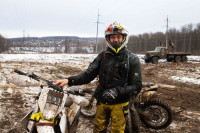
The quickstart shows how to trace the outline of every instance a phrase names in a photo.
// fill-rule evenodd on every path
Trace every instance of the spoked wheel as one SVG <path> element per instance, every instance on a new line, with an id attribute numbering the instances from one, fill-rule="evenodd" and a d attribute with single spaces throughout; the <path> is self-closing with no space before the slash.
<path id="1" fill-rule="evenodd" d="M 95 117 L 97 109 L 97 100 L 94 98 L 92 98 L 89 105 L 85 107 L 82 107 L 81 110 L 81 114 L 85 117 Z"/>
<path id="2" fill-rule="evenodd" d="M 173 117 L 172 111 L 171 110 L 169 106 L 161 101 L 162 100 L 158 100 L 152 99 L 154 100 L 151 100 L 144 104 L 143 109 L 145 115 L 143 115 L 140 117 L 142 122 L 143 122 L 146 127 L 154 129 L 161 129 L 165 128 L 171 124 Z"/>

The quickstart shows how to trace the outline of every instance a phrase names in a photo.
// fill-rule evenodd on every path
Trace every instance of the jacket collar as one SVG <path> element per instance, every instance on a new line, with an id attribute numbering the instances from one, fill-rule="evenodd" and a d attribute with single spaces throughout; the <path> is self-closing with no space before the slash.
<path id="1" fill-rule="evenodd" d="M 126 52 L 127 51 L 127 47 L 123 47 L 118 53 L 116 53 L 109 47 L 106 48 L 108 49 L 104 52 L 106 53 L 114 55 L 120 55 Z"/>

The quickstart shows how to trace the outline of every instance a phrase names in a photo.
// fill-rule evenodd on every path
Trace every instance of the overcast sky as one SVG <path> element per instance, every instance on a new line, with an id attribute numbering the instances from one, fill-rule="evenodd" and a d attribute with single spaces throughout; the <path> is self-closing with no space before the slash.
<path id="1" fill-rule="evenodd" d="M 164 32 L 166 31 L 167 15 L 169 19 L 169 28 L 175 28 L 179 29 L 183 26 L 191 23 L 195 25 L 200 22 L 200 0 L 0 0 L 0 34 L 7 38 L 29 36 L 41 37 L 44 36 L 68 36 L 91 37 L 95 37 L 97 32 L 97 22 L 98 10 L 99 8 L 99 22 L 100 20 L 98 36 L 104 37 L 104 32 L 107 26 L 111 23 L 115 21 L 120 22 L 128 28 L 130 35 L 134 35 L 153 32 L 154 33 L 159 31 Z"/>

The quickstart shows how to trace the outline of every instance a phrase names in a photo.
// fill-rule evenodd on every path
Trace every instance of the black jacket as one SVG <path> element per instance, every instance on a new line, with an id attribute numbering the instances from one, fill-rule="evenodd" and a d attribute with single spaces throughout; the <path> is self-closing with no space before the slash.
<path id="1" fill-rule="evenodd" d="M 68 84 L 69 86 L 86 84 L 90 82 L 98 75 L 99 75 L 99 81 L 100 85 L 97 87 L 96 96 L 99 98 L 105 89 L 116 88 L 118 92 L 118 96 L 116 100 L 112 103 L 110 104 L 114 104 L 121 103 L 129 101 L 130 96 L 135 95 L 137 95 L 141 89 L 142 85 L 141 69 L 140 64 L 139 58 L 125 48 L 124 48 L 117 54 L 113 52 L 109 47 L 106 51 L 100 53 L 93 61 L 89 66 L 86 71 L 78 75 L 74 76 L 68 77 L 69 82 Z M 101 103 L 101 99 L 99 99 L 100 101 Z"/>

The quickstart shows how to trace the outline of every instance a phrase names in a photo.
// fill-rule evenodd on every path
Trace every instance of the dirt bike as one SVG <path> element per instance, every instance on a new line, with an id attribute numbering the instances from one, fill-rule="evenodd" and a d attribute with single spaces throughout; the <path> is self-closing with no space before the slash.
<path id="1" fill-rule="evenodd" d="M 52 81 L 47 80 L 38 76 L 33 73 L 29 74 L 21 71 L 19 70 L 15 70 L 13 71 L 21 75 L 27 76 L 38 81 L 42 83 L 41 87 L 41 91 L 37 97 L 34 109 L 29 112 L 22 120 L 21 123 L 25 129 L 27 133 L 68 133 L 75 132 L 77 124 L 78 116 L 79 118 L 81 106 L 85 106 L 88 105 L 89 101 L 83 97 L 83 94 L 73 88 L 64 92 L 63 88 L 54 85 Z"/>
<path id="2" fill-rule="evenodd" d="M 155 84 L 150 82 L 151 83 L 143 83 L 143 85 L 142 89 L 135 99 L 134 102 L 135 107 L 139 115 L 141 121 L 147 128 L 158 129 L 162 129 L 168 127 L 171 123 L 173 119 L 173 114 L 171 108 L 165 103 L 161 100 L 159 99 L 155 99 L 157 91 L 159 87 L 159 86 Z M 96 106 L 97 102 L 93 95 L 89 101 L 89 102 L 88 106 L 82 108 L 81 110 L 81 114 L 86 117 L 95 117 L 96 111 Z M 89 90 L 88 93 L 91 93 Z"/>

